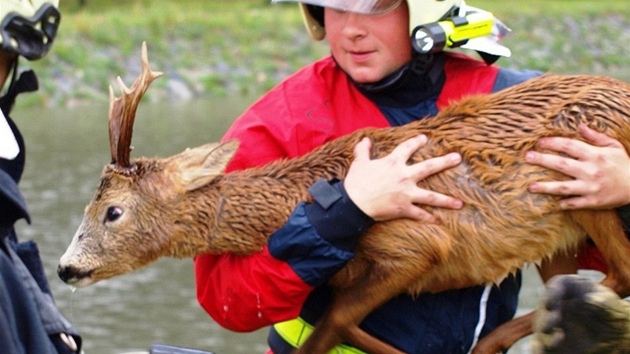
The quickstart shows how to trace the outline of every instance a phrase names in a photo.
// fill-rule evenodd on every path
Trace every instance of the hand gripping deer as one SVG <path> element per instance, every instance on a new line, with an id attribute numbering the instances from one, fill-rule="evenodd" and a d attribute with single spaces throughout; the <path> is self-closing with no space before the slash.
<path id="1" fill-rule="evenodd" d="M 377 223 L 360 239 L 355 258 L 330 281 L 335 291 L 334 303 L 299 353 L 325 353 L 344 340 L 372 353 L 401 353 L 396 349 L 368 335 L 357 326 L 365 316 L 398 293 L 434 292 L 496 282 L 527 264 L 548 260 L 572 250 L 590 237 L 605 256 L 610 269 L 603 284 L 626 296 L 630 277 L 630 245 L 614 210 L 559 210 L 557 197 L 528 193 L 527 186 L 535 181 L 563 179 L 558 173 L 524 163 L 524 155 L 542 136 L 565 136 L 578 138 L 577 125 L 586 124 L 617 139 L 630 151 L 630 85 L 604 77 L 546 75 L 495 94 L 468 98 L 434 116 L 399 127 L 363 130 L 326 144 L 303 157 L 275 162 L 265 166 L 226 174 L 223 170 L 239 146 L 236 141 L 203 145 L 166 158 L 129 158 L 132 127 L 137 105 L 150 83 L 161 74 L 150 70 L 144 45 L 142 73 L 130 89 L 123 86 L 122 98 L 111 97 L 109 124 L 112 162 L 103 168 L 100 184 L 69 247 L 60 260 L 58 274 L 66 282 L 80 287 L 140 268 L 163 256 L 190 257 L 205 253 L 249 254 L 260 251 L 270 234 L 283 225 L 298 202 L 311 200 L 306 189 L 318 179 L 344 178 L 353 157 L 353 147 L 365 136 L 372 140 L 374 157 L 383 156 L 404 140 L 425 133 L 430 142 L 410 159 L 415 162 L 457 150 L 464 160 L 459 166 L 420 181 L 422 188 L 456 196 L 466 204 L 461 210 L 432 209 L 442 222 L 438 225 L 403 219 Z M 493 353 L 511 344 L 496 338 L 480 352 Z M 511 329 L 517 337 L 531 333 L 531 320 Z"/>

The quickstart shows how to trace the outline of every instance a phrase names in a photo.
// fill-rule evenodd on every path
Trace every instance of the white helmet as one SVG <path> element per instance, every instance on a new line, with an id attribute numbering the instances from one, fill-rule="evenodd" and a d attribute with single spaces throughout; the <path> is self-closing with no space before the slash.
<path id="1" fill-rule="evenodd" d="M 471 39 L 461 47 L 501 56 L 510 56 L 509 49 L 496 43 L 500 39 L 510 30 L 488 12 L 466 5 L 464 0 L 407 0 L 407 5 L 409 9 L 409 30 L 410 36 L 419 27 L 457 16 L 463 16 L 472 12 L 482 12 L 490 15 L 494 22 L 494 27 L 490 36 Z M 403 0 L 362 0 L 358 1 L 340 0 L 272 0 L 272 2 L 298 2 L 308 34 L 315 40 L 321 40 L 325 38 L 325 30 L 323 18 L 323 7 L 330 7 L 345 11 L 367 14 L 375 14 L 384 13 L 398 7 Z"/>
<path id="2" fill-rule="evenodd" d="M 423 25 L 441 20 L 445 18 L 454 16 L 464 3 L 463 0 L 408 0 L 410 33 L 417 27 Z"/>
<path id="3" fill-rule="evenodd" d="M 30 60 L 34 60 L 44 57 L 50 49 L 57 32 L 60 20 L 60 13 L 58 9 L 58 0 L 0 0 L 0 49 L 18 54 Z"/>

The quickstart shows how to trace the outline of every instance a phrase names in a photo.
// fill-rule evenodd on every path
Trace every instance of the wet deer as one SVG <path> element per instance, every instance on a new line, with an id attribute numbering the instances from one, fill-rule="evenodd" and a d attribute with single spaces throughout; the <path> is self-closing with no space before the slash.
<path id="1" fill-rule="evenodd" d="M 129 159 L 132 128 L 138 103 L 152 81 L 161 74 L 149 68 L 146 50 L 143 46 L 142 74 L 129 89 L 121 81 L 122 97 L 115 98 L 112 87 L 109 119 L 111 162 L 104 167 L 100 183 L 76 233 L 58 266 L 61 279 L 78 287 L 136 270 L 162 257 L 192 257 L 206 253 L 230 253 L 245 255 L 261 251 L 271 233 L 283 225 L 299 201 L 312 201 L 306 189 L 318 179 L 344 178 L 353 157 L 353 148 L 364 136 L 372 140 L 374 158 L 386 155 L 405 140 L 423 133 L 429 137 L 427 145 L 411 156 L 412 163 L 453 152 L 462 154 L 462 164 L 421 181 L 422 188 L 454 196 L 464 201 L 462 210 L 431 209 L 442 222 L 438 225 L 403 219 L 374 224 L 359 242 L 354 259 L 329 282 L 335 290 L 334 303 L 299 353 L 325 353 L 343 340 L 373 353 L 397 353 L 401 351 L 366 334 L 358 326 L 366 314 L 403 291 L 413 294 L 496 283 L 530 263 L 539 263 L 574 249 L 590 237 L 605 256 L 610 270 L 602 284 L 626 295 L 630 278 L 630 247 L 617 214 L 611 210 L 559 210 L 558 197 L 528 193 L 527 186 L 534 182 L 567 178 L 556 172 L 524 163 L 524 152 L 536 148 L 537 141 L 543 136 L 566 136 L 580 139 L 577 127 L 583 123 L 618 140 L 630 151 L 630 85 L 606 77 L 546 75 L 495 94 L 467 98 L 434 116 L 399 127 L 362 130 L 328 143 L 302 157 L 274 162 L 264 166 L 230 173 L 222 172 L 239 146 L 236 140 L 191 148 L 171 157 Z M 505 333 L 517 338 L 531 332 L 531 316 L 496 338 L 483 342 L 485 346 L 477 351 L 492 353 L 512 343 L 505 343 Z"/>

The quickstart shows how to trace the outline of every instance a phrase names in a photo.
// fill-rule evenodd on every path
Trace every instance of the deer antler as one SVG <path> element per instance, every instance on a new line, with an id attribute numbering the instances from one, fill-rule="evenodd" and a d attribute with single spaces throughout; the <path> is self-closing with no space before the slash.
<path id="1" fill-rule="evenodd" d="M 127 88 L 120 77 L 116 78 L 122 91 L 122 97 L 115 97 L 112 86 L 109 87 L 110 97 L 109 120 L 109 128 L 110 148 L 113 166 L 118 172 L 126 174 L 133 172 L 133 168 L 130 163 L 131 139 L 136 112 L 139 102 L 153 80 L 162 75 L 162 72 L 155 72 L 150 69 L 147 51 L 146 42 L 142 43 L 142 72 L 130 88 Z"/>

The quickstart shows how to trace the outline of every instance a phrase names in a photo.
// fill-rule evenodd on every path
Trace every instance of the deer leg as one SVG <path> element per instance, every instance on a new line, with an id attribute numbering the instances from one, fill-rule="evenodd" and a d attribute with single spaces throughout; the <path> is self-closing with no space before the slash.
<path id="1" fill-rule="evenodd" d="M 334 347 L 343 342 L 350 343 L 355 347 L 367 351 L 371 354 L 404 354 L 404 352 L 400 351 L 392 346 L 372 336 L 358 327 L 358 325 L 352 324 L 343 328 L 342 333 L 336 331 L 337 326 L 330 325 L 334 321 L 330 319 L 335 315 L 324 317 L 324 319 L 317 326 L 306 342 L 292 353 L 297 354 L 321 354 L 334 352 Z"/>
<path id="2" fill-rule="evenodd" d="M 325 320 L 328 316 L 327 314 L 323 321 L 319 322 L 305 343 L 291 353 L 294 354 L 324 354 L 329 353 L 333 347 L 344 341 L 335 330 L 329 327 L 329 321 Z M 327 326 L 326 330 L 317 330 L 323 326 Z"/>
<path id="3" fill-rule="evenodd" d="M 623 297 L 630 295 L 630 242 L 625 235 L 621 221 L 614 210 L 577 210 L 572 213 L 572 218 L 584 228 L 604 257 L 608 264 L 608 273 L 601 284 L 610 288 L 618 294 Z"/>
<path id="4" fill-rule="evenodd" d="M 391 291 L 373 291 L 369 293 L 365 291 L 365 287 L 355 287 L 346 289 L 335 295 L 335 299 L 326 315 L 316 327 L 306 342 L 296 352 L 302 354 L 327 353 L 335 346 L 345 341 L 372 354 L 388 353 L 399 354 L 404 353 L 368 334 L 359 328 L 360 322 L 374 309 L 381 305 L 388 299 L 403 291 L 402 289 L 392 291 L 387 287 L 383 286 L 378 289 L 387 289 Z"/>
<path id="5" fill-rule="evenodd" d="M 610 289 L 585 278 L 575 275 L 566 275 L 553 278 L 547 285 L 547 291 L 544 304 L 540 308 L 534 324 L 535 332 L 533 344 L 536 353 L 630 353 L 630 304 L 622 299 Z"/>
<path id="6" fill-rule="evenodd" d="M 363 331 L 358 326 L 368 314 L 391 298 L 406 291 L 410 283 L 424 272 L 426 272 L 428 267 L 419 266 L 413 263 L 413 270 L 407 272 L 398 268 L 395 274 L 393 270 L 398 266 L 391 267 L 392 271 L 383 269 L 372 269 L 365 278 L 359 281 L 356 285 L 338 290 L 327 313 L 308 339 L 296 352 L 302 354 L 327 353 L 335 346 L 344 341 L 372 354 L 403 354 L 403 352 Z"/>
<path id="7" fill-rule="evenodd" d="M 492 354 L 504 351 L 511 347 L 519 340 L 533 333 L 533 324 L 537 312 L 536 310 L 507 322 L 498 327 L 479 341 L 473 350 L 471 354 Z M 578 267 L 576 259 L 573 255 L 566 252 L 555 254 L 552 259 L 544 260 L 538 270 L 544 284 L 555 275 L 566 274 L 573 274 L 577 272 Z"/>
<path id="8" fill-rule="evenodd" d="M 496 328 L 490 333 L 479 341 L 473 349 L 472 354 L 491 354 L 500 353 L 508 349 L 516 342 L 522 338 L 532 333 L 532 327 L 535 315 L 535 310 L 523 316 L 519 317 L 507 322 Z"/>
<path id="9" fill-rule="evenodd" d="M 613 294 L 611 290 L 624 297 L 630 294 L 630 242 L 626 237 L 620 220 L 615 211 L 591 211 L 583 210 L 572 213 L 572 218 L 583 227 L 606 259 L 608 267 L 606 278 L 597 286 L 585 279 L 577 277 L 561 277 L 549 282 L 547 300 L 535 320 L 535 352 L 540 353 L 546 352 L 562 353 L 587 352 L 630 353 L 630 329 L 630 306 Z"/>
<path id="10" fill-rule="evenodd" d="M 576 274 L 579 266 L 576 258 L 572 252 L 561 252 L 556 254 L 550 259 L 544 259 L 538 269 L 539 274 L 543 283 L 547 283 L 552 278 L 557 275 L 566 274 Z"/>
<path id="11" fill-rule="evenodd" d="M 622 297 L 630 295 L 630 243 L 626 237 L 621 223 L 615 211 L 605 211 L 581 210 L 572 212 L 572 219 L 583 227 L 593 240 L 608 262 L 609 272 L 601 284 L 613 290 Z M 506 323 L 496 329 L 478 343 L 473 352 L 475 354 L 495 353 L 510 348 L 516 341 L 533 333 L 533 322 L 538 311 L 534 311 L 529 314 Z M 564 274 L 576 274 L 578 266 L 574 257 L 567 253 L 556 254 L 550 261 L 544 261 L 539 270 L 542 279 L 545 283 L 555 275 Z"/>

